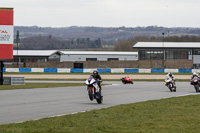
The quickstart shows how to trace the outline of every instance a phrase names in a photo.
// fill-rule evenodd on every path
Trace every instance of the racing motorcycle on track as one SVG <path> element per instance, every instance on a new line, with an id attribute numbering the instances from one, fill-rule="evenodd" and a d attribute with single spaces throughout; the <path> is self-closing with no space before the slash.
<path id="1" fill-rule="evenodd" d="M 191 78 L 191 85 L 194 85 L 194 87 L 196 91 L 196 92 L 200 92 L 199 87 L 199 81 L 198 77 L 195 76 L 192 80 Z"/>
<path id="2" fill-rule="evenodd" d="M 133 80 L 132 82 L 130 78 L 123 77 L 119 80 L 121 80 L 123 84 L 133 84 Z"/>
<path id="3" fill-rule="evenodd" d="M 167 78 L 165 81 L 165 85 L 168 87 L 171 92 L 176 92 L 176 87 L 173 80 L 171 79 L 173 78 Z"/>
<path id="4" fill-rule="evenodd" d="M 93 78 L 88 78 L 85 82 L 86 86 L 87 84 L 87 89 L 89 97 L 90 100 L 93 101 L 93 99 L 96 99 L 97 103 L 101 104 L 103 101 L 103 96 L 101 94 L 101 90 L 98 84 L 99 81 L 97 81 Z"/>

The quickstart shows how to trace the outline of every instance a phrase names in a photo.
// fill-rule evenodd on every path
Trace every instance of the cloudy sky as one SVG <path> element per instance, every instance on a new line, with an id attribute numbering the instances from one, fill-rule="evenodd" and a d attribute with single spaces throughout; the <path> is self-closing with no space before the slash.
<path id="1" fill-rule="evenodd" d="M 17 26 L 35 26 L 35 25 L 43 27 L 57 27 L 80 26 L 90 26 L 111 27 L 115 27 L 124 26 L 129 27 L 146 26 L 150 26 L 154 25 L 168 27 L 200 27 L 200 0 L 0 0 L 0 7 L 13 7 L 15 15 L 14 16 L 14 24 Z"/>

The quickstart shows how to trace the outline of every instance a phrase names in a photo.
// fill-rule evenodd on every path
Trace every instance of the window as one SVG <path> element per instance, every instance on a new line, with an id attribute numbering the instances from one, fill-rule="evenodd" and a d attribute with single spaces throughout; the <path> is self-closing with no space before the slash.
<path id="1" fill-rule="evenodd" d="M 86 61 L 97 61 L 97 58 L 86 58 Z"/>
<path id="2" fill-rule="evenodd" d="M 81 69 L 83 68 L 83 63 L 74 63 L 74 68 Z"/>
<path id="3" fill-rule="evenodd" d="M 181 59 L 188 59 L 188 57 L 189 51 L 187 50 L 180 50 L 182 51 L 178 50 L 166 50 L 166 59 L 168 60 L 172 59 L 170 60 Z"/>
<path id="4" fill-rule="evenodd" d="M 200 49 L 196 49 L 193 51 L 193 55 L 200 55 Z"/>
<path id="5" fill-rule="evenodd" d="M 163 52 L 162 50 L 139 50 L 139 60 L 163 60 L 164 57 Z"/>
<path id="6" fill-rule="evenodd" d="M 173 60 L 174 58 L 174 51 L 168 50 L 166 52 L 166 57 L 164 57 L 168 60 L 171 60 L 169 59 Z"/>
<path id="7" fill-rule="evenodd" d="M 114 60 L 119 60 L 119 58 L 108 58 L 107 60 L 109 61 Z"/>

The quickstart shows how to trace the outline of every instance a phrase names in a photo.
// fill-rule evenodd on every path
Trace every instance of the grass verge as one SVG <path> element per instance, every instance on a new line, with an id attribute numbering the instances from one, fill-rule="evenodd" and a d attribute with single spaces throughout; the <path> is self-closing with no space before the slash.
<path id="1" fill-rule="evenodd" d="M 103 132 L 110 133 L 195 133 L 199 132 L 199 125 L 200 117 L 199 108 L 200 100 L 199 102 L 200 95 L 191 95 L 193 96 L 188 96 L 171 98 L 159 100 L 154 100 L 150 101 L 118 106 L 112 107 L 105 109 L 95 110 L 71 115 L 67 115 L 59 117 L 51 118 L 47 118 L 35 121 L 31 121 L 16 124 L 0 125 L 0 132 L 5 133 L 105 133 Z"/>
<path id="2" fill-rule="evenodd" d="M 85 84 L 81 83 L 25 83 L 25 85 L 11 85 L 13 86 L 9 85 L 2 85 L 0 86 L 0 90 L 9 90 L 22 89 L 26 89 L 41 88 L 45 88 L 60 87 L 66 87 L 81 86 L 85 86 Z M 103 86 L 106 85 L 112 85 L 110 84 L 102 84 Z"/>
<path id="3" fill-rule="evenodd" d="M 43 88 L 58 87 L 65 87 L 80 86 L 84 86 L 84 84 L 82 83 L 25 83 L 25 85 L 2 85 L 0 86 L 0 90 L 7 90 L 22 89 L 26 89 L 39 88 Z"/>

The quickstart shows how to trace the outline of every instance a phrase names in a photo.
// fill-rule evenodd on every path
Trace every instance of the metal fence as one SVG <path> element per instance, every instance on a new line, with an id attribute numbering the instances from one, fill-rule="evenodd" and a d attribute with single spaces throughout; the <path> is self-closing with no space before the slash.
<path id="1" fill-rule="evenodd" d="M 24 79 L 24 77 L 4 77 L 3 85 L 24 85 L 25 84 Z"/>

